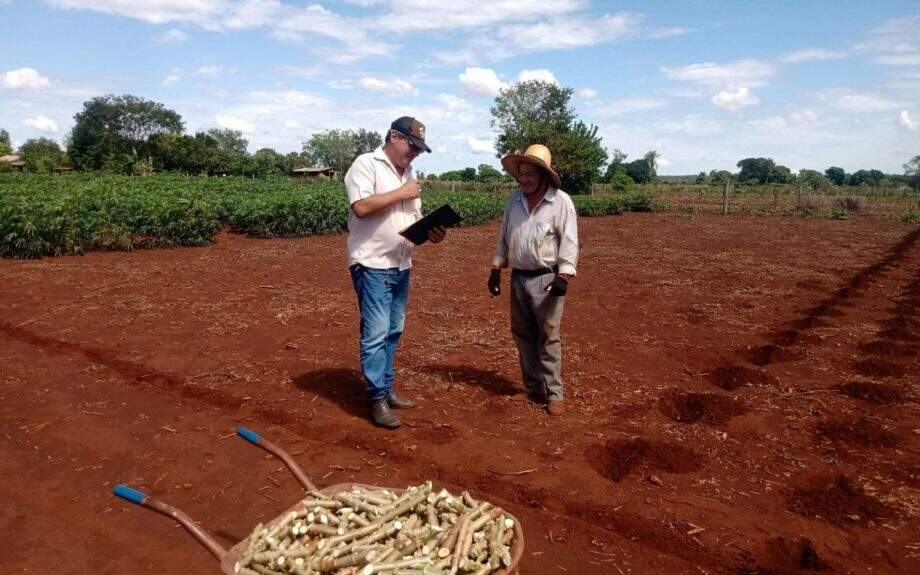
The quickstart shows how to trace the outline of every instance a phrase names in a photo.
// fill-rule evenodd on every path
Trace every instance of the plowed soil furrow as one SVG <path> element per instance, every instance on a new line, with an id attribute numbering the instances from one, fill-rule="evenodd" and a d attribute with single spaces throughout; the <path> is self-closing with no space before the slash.
<path id="1" fill-rule="evenodd" d="M 213 247 L 0 263 L 0 441 L 15 463 L 0 466 L 4 500 L 15 500 L 24 513 L 0 515 L 0 528 L 41 553 L 13 553 L 0 563 L 17 571 L 61 569 L 51 558 L 69 552 L 73 572 L 145 572 L 178 564 L 188 573 L 210 572 L 215 565 L 201 548 L 162 518 L 127 509 L 108 495 L 113 481 L 125 481 L 181 506 L 227 544 L 244 536 L 253 523 L 286 509 L 298 492 L 285 470 L 229 435 L 242 422 L 288 447 L 321 484 L 347 481 L 399 485 L 431 479 L 500 503 L 522 519 L 528 541 L 522 573 L 784 573 L 823 567 L 835 572 L 902 573 L 913 561 L 919 497 L 917 355 L 912 353 L 920 263 L 917 228 L 861 217 L 844 222 L 774 218 L 723 218 L 655 214 L 581 220 L 582 258 L 568 298 L 562 331 L 568 414 L 554 419 L 522 396 L 508 323 L 507 294 L 492 300 L 483 287 L 496 226 L 453 230 L 445 243 L 418 249 L 406 329 L 397 365 L 399 387 L 420 401 L 395 434 L 368 426 L 356 358 L 357 313 L 343 262 L 344 236 L 265 241 L 223 235 Z M 68 530 L 49 538 L 35 517 L 67 516 Z M 860 374 L 860 361 L 866 369 L 900 366 L 885 377 Z M 87 532 L 92 554 L 69 531 Z M 29 486 L 43 498 L 30 504 Z"/>

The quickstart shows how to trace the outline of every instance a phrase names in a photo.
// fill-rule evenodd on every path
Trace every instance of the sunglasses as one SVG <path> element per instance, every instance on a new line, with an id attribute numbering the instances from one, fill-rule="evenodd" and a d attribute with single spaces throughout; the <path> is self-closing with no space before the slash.
<path id="1" fill-rule="evenodd" d="M 409 146 L 411 151 L 417 154 L 419 154 L 423 151 L 422 148 L 413 143 L 409 138 L 402 134 L 398 132 L 394 132 L 398 137 L 406 142 Z"/>

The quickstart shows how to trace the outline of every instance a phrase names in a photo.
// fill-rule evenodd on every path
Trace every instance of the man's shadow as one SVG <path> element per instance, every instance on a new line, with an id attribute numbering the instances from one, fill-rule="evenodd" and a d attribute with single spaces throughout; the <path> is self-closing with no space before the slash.
<path id="1" fill-rule="evenodd" d="M 365 392 L 366 384 L 362 375 L 358 370 L 351 368 L 326 368 L 302 374 L 293 379 L 294 385 L 303 392 L 316 394 L 339 406 L 350 415 L 358 417 L 366 417 L 368 408 Z"/>
<path id="2" fill-rule="evenodd" d="M 366 417 L 368 406 L 365 394 L 366 383 L 358 370 L 351 368 L 327 368 L 305 373 L 293 378 L 294 385 L 301 391 L 318 395 L 337 405 L 348 414 L 357 417 Z M 435 364 L 420 367 L 420 371 L 438 377 L 441 381 L 463 386 L 476 386 L 494 396 L 510 396 L 518 393 L 522 390 L 512 381 L 493 371 L 466 366 Z"/>
<path id="3" fill-rule="evenodd" d="M 518 393 L 522 390 L 512 381 L 491 370 L 486 370 L 468 366 L 435 364 L 421 367 L 421 371 L 438 376 L 442 381 L 462 385 L 479 387 L 491 395 L 500 396 L 510 396 Z"/>

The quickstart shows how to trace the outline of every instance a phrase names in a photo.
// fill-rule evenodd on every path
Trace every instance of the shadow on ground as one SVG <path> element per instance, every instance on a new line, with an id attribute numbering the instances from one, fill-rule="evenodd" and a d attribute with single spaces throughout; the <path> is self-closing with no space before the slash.
<path id="1" fill-rule="evenodd" d="M 522 392 L 523 387 L 491 370 L 487 370 L 466 366 L 436 364 L 423 366 L 419 369 L 423 372 L 435 375 L 446 382 L 451 382 L 461 385 L 470 385 L 479 387 L 492 395 L 509 396 Z"/>
<path id="2" fill-rule="evenodd" d="M 361 417 L 367 417 L 367 402 L 365 396 L 365 381 L 358 370 L 350 368 L 327 368 L 305 373 L 293 378 L 294 385 L 301 391 L 316 394 L 339 406 L 342 410 L 352 416 Z"/>

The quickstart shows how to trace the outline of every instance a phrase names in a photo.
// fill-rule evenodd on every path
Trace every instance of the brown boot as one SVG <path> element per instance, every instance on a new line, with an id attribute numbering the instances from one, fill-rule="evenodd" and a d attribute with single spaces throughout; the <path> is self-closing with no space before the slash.
<path id="1" fill-rule="evenodd" d="M 560 416 L 564 414 L 565 410 L 563 400 L 559 399 L 550 399 L 547 404 L 547 412 L 552 416 Z"/>
<path id="2" fill-rule="evenodd" d="M 393 414 L 385 397 L 371 401 L 371 420 L 375 425 L 389 429 L 395 429 L 401 426 L 401 421 Z"/>
<path id="3" fill-rule="evenodd" d="M 409 409 L 415 407 L 415 402 L 403 396 L 399 395 L 394 391 L 392 391 L 387 395 L 387 400 L 390 407 L 396 409 Z"/>

